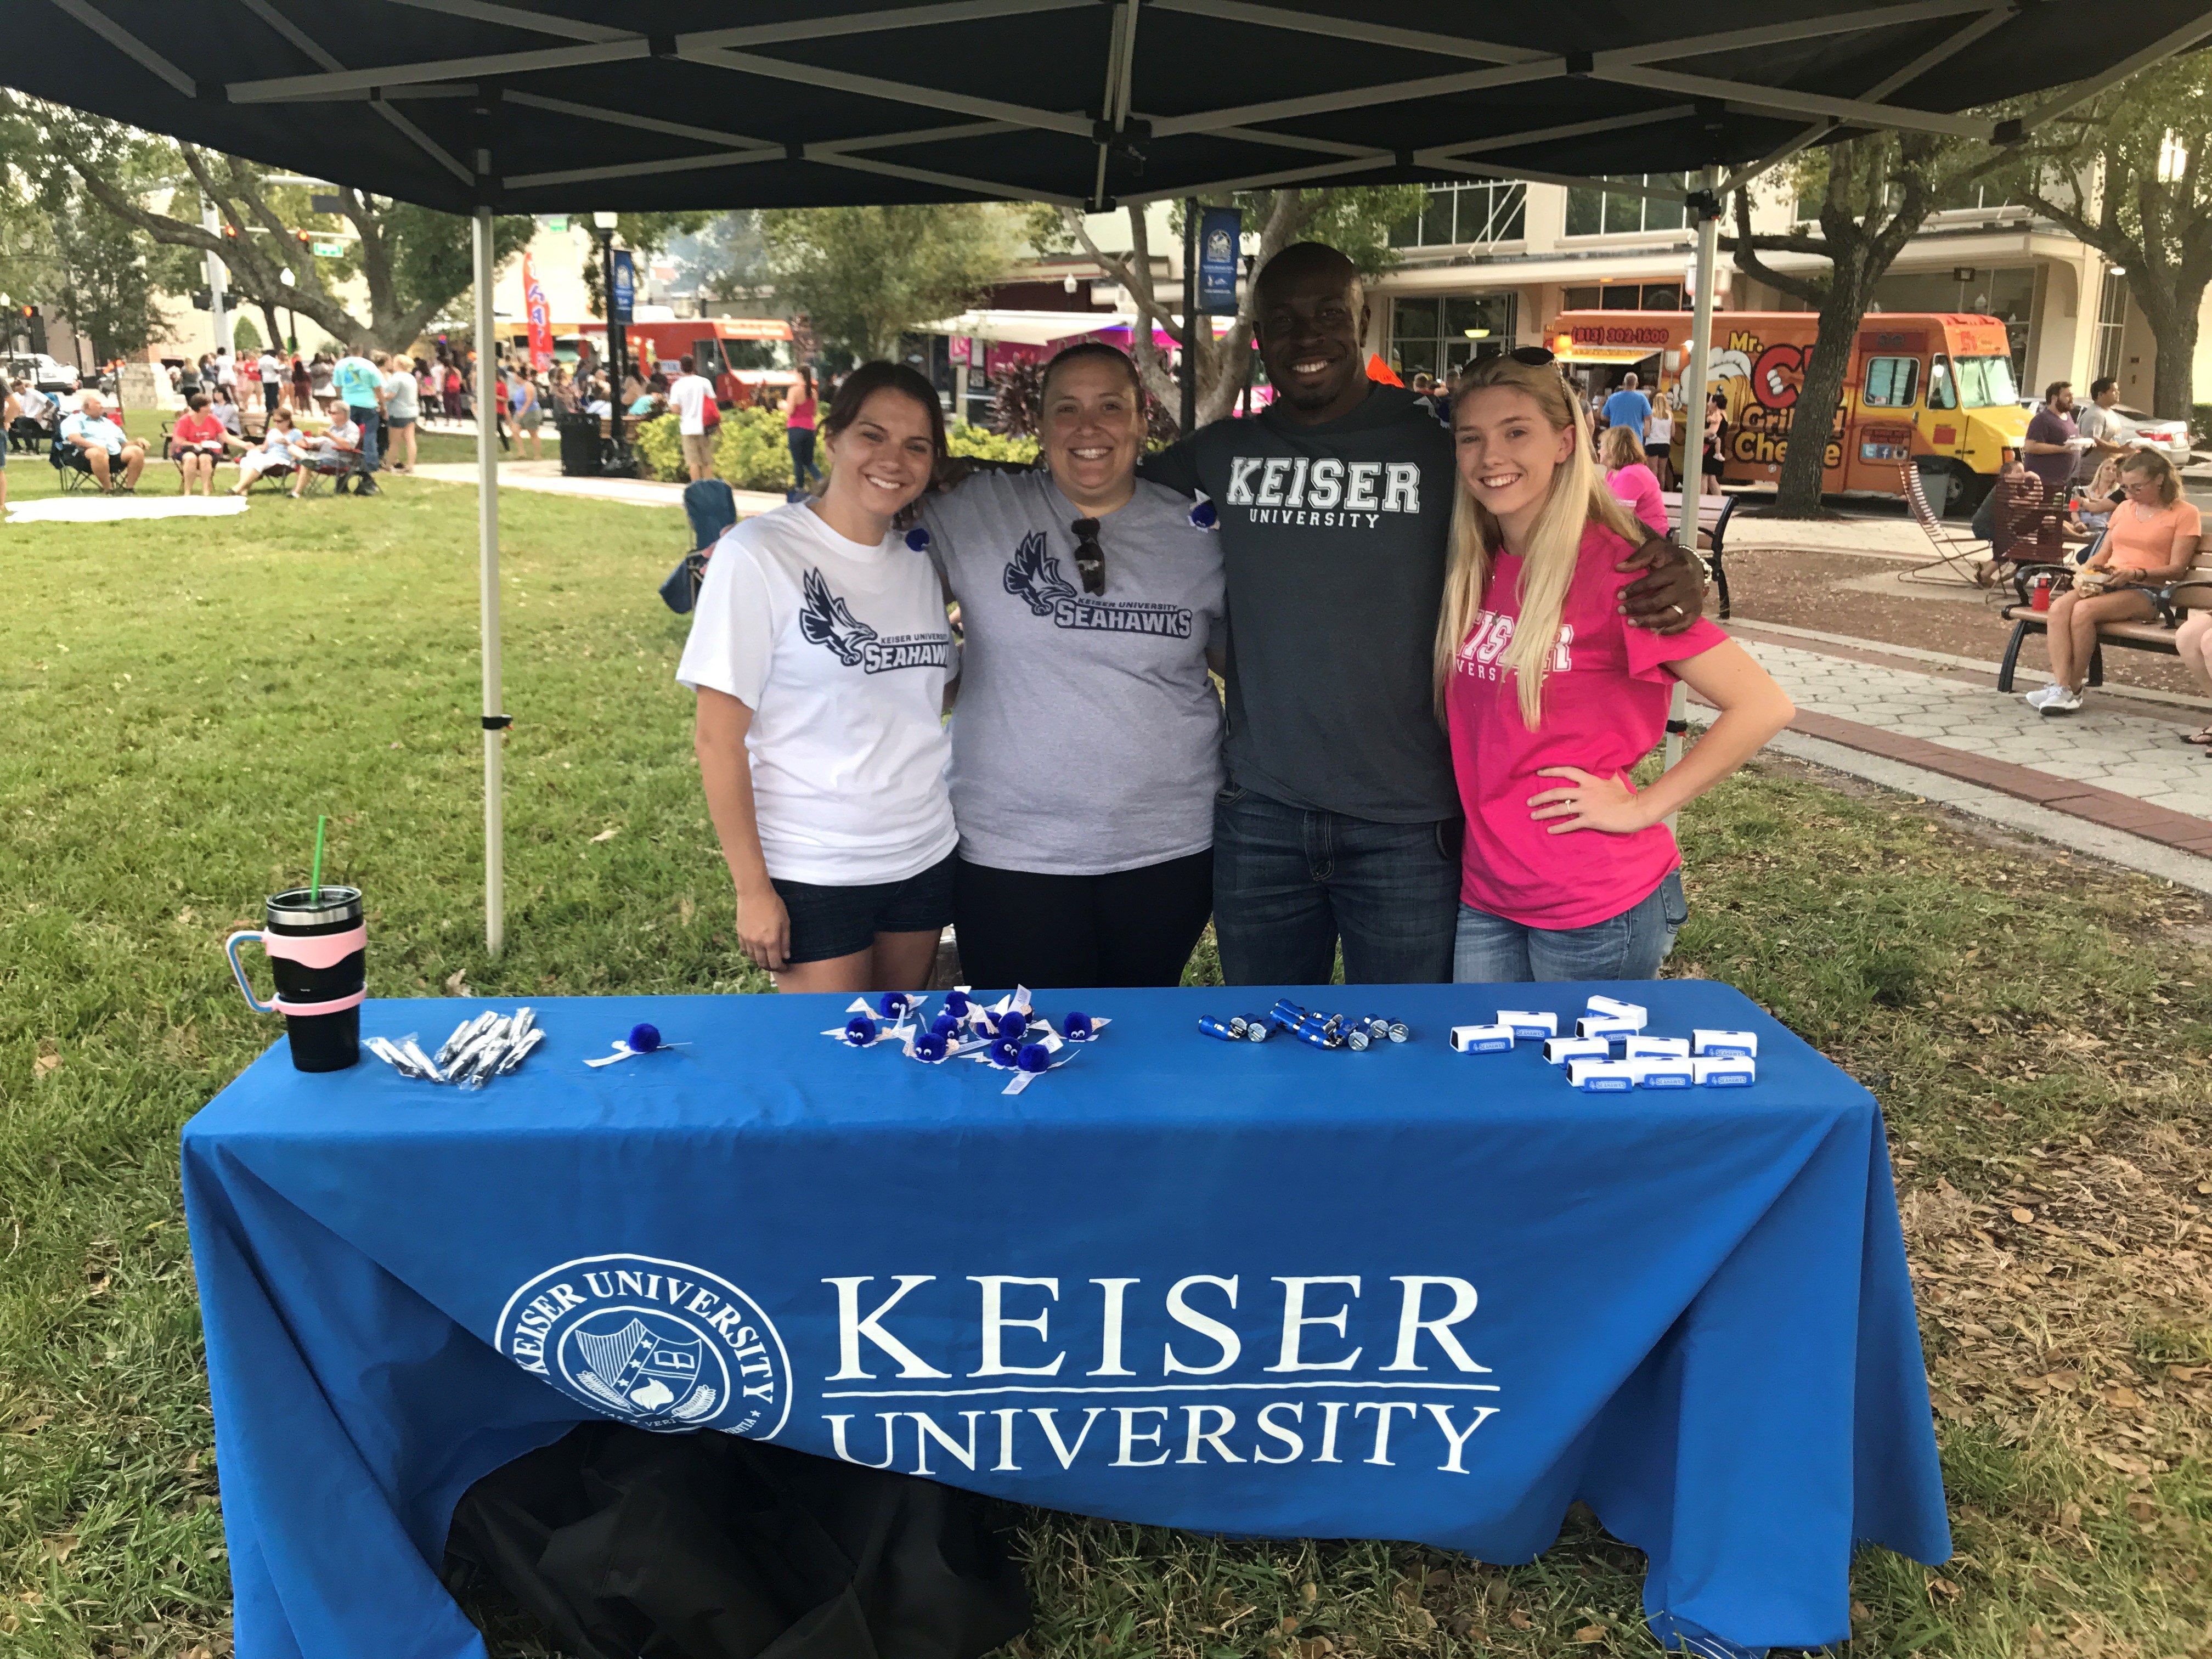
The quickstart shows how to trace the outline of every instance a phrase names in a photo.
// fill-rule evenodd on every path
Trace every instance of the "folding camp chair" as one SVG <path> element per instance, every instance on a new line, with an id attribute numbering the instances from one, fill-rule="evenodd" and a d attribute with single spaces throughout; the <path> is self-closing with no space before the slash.
<path id="1" fill-rule="evenodd" d="M 75 493 L 88 487 L 98 488 L 87 453 L 76 446 L 57 441 L 50 443 L 47 453 L 49 460 L 55 471 L 59 489 L 64 495 Z"/>
<path id="2" fill-rule="evenodd" d="M 305 475 L 299 493 L 302 499 L 319 495 L 328 488 L 331 480 L 349 476 L 357 471 L 358 456 L 355 452 L 319 449 L 307 453 L 300 461 L 300 471 Z"/>

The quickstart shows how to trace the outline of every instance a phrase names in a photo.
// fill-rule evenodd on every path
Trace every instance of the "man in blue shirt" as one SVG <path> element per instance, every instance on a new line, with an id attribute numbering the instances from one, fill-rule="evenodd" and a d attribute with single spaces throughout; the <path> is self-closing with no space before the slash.
<path id="1" fill-rule="evenodd" d="M 355 476 L 355 494 L 365 495 L 380 493 L 373 476 L 379 466 L 378 434 L 386 398 L 383 372 L 375 362 L 351 351 L 336 364 L 332 375 L 333 391 L 343 400 L 352 423 L 361 428 L 360 459 Z M 344 493 L 343 480 L 336 488 L 338 493 Z"/>
<path id="2" fill-rule="evenodd" d="M 127 437 L 122 428 L 106 416 L 103 399 L 95 392 L 84 393 L 78 412 L 61 422 L 57 443 L 76 452 L 73 465 L 90 474 L 103 494 L 117 489 L 128 493 L 134 491 L 144 464 L 144 446 Z"/>
<path id="3" fill-rule="evenodd" d="M 1640 445 L 1646 440 L 1651 411 L 1650 401 L 1638 388 L 1639 378 L 1632 370 L 1624 375 L 1621 386 L 1607 398 L 1600 410 L 1605 428 L 1626 427 L 1636 434 Z"/>

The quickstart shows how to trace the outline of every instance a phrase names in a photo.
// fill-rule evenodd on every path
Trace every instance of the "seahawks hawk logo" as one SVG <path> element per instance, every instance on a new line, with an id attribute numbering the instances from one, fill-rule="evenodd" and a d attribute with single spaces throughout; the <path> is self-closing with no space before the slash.
<path id="1" fill-rule="evenodd" d="M 866 647 L 878 638 L 877 632 L 856 618 L 843 599 L 832 593 L 818 569 L 809 568 L 802 579 L 803 602 L 799 620 L 802 635 L 808 642 L 828 647 L 845 666 L 860 666 Z"/>
<path id="2" fill-rule="evenodd" d="M 1005 591 L 1023 599 L 1036 617 L 1051 617 L 1060 601 L 1075 599 L 1078 591 L 1063 578 L 1056 560 L 1046 551 L 1046 537 L 1043 532 L 1035 532 L 1024 538 L 1004 571 Z"/>

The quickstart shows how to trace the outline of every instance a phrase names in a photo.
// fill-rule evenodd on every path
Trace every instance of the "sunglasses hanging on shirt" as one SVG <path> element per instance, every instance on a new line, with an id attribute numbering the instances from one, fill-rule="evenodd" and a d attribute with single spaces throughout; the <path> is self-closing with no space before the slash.
<path id="1" fill-rule="evenodd" d="M 1074 520 L 1069 527 L 1079 541 L 1074 560 L 1085 592 L 1094 595 L 1102 594 L 1105 590 L 1104 555 L 1099 541 L 1100 521 L 1088 517 Z"/>

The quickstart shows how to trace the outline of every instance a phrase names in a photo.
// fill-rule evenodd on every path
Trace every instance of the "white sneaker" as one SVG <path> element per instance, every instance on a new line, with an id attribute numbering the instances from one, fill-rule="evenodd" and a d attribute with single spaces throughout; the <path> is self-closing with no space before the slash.
<path id="1" fill-rule="evenodd" d="M 2082 707 L 2083 700 L 2081 693 L 2054 684 L 2050 690 L 2056 694 L 2037 706 L 2042 714 L 2047 715 L 2075 712 Z"/>
<path id="2" fill-rule="evenodd" d="M 2032 708 L 2042 709 L 2059 694 L 2063 688 L 2054 682 L 2025 695 L 2025 702 Z"/>

